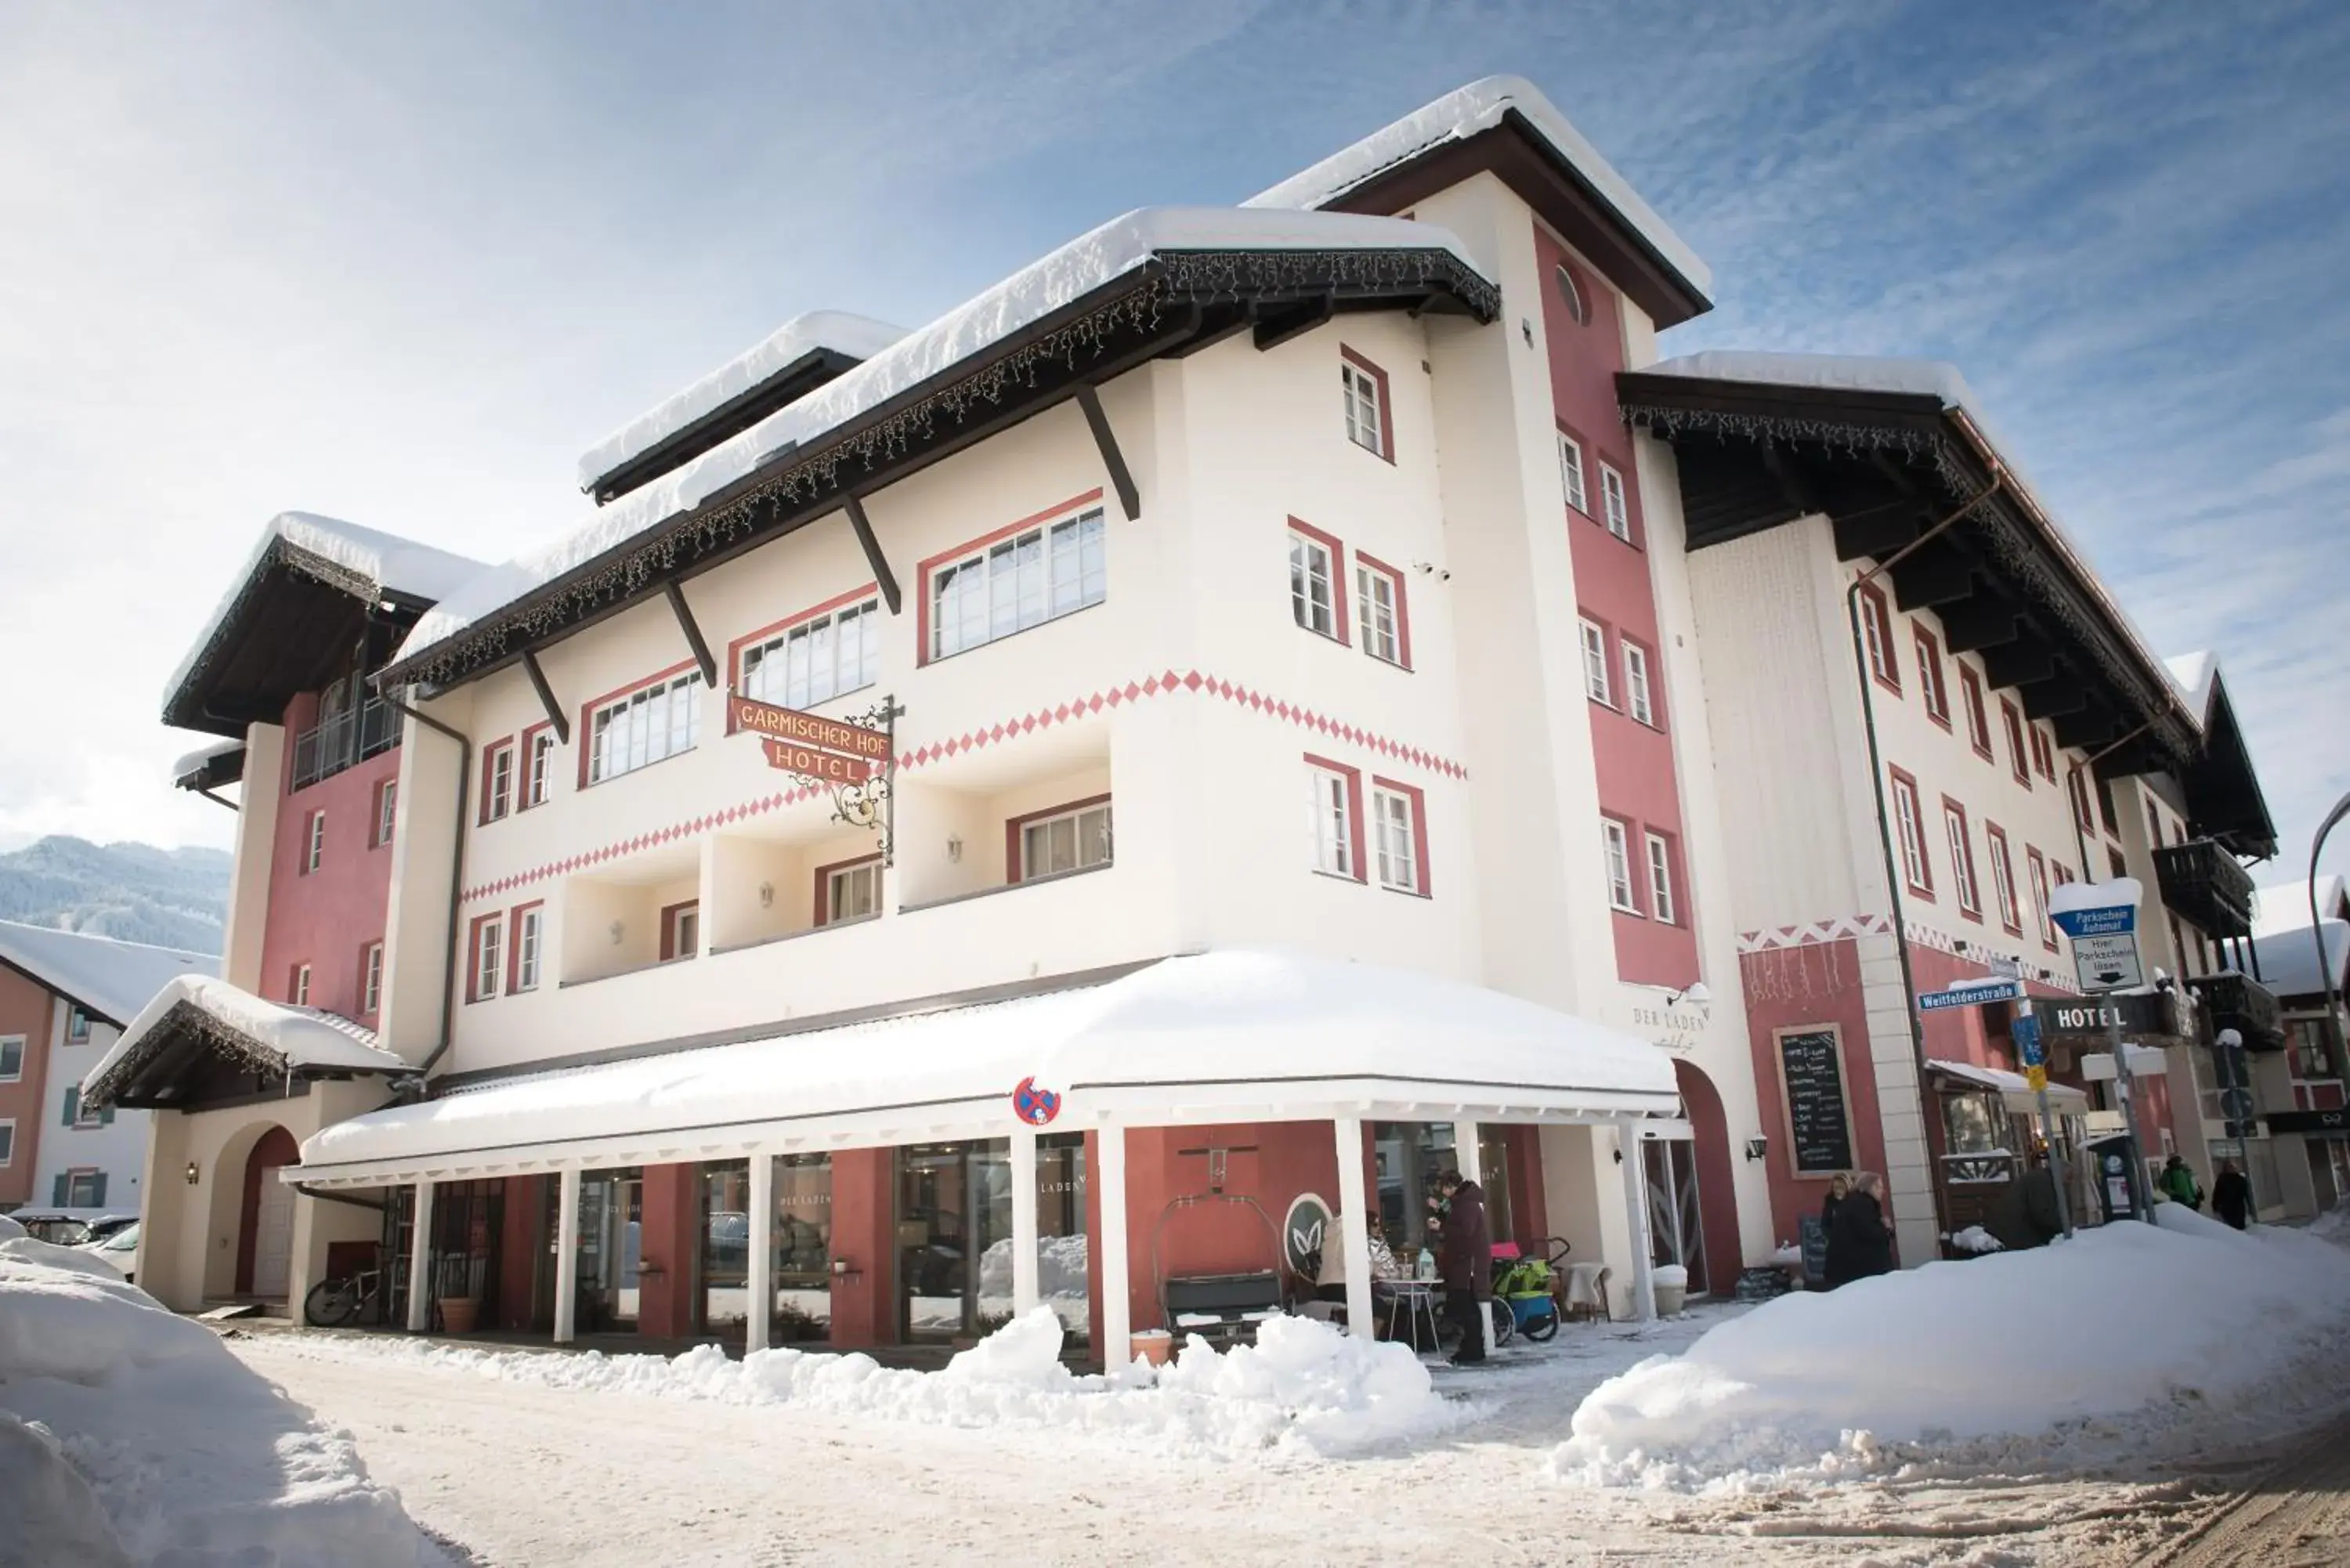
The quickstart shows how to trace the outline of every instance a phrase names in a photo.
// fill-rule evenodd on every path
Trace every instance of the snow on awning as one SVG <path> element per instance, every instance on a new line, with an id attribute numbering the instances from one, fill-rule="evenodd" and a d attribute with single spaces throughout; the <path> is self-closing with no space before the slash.
<path id="1" fill-rule="evenodd" d="M 330 1012 L 268 1002 L 209 974 L 184 974 L 167 982 L 142 1008 L 81 1084 L 81 1102 L 94 1108 L 112 1105 L 182 1106 L 198 1098 L 208 1075 L 295 1077 L 403 1074 L 411 1070 L 402 1058 L 377 1045 L 375 1033 Z"/>
<path id="2" fill-rule="evenodd" d="M 171 777 L 175 787 L 185 790 L 209 790 L 241 781 L 244 764 L 245 742 L 241 739 L 224 740 L 182 755 L 172 765 Z"/>
<path id="3" fill-rule="evenodd" d="M 1962 1081 L 1970 1087 L 1999 1092 L 2010 1111 L 2037 1113 L 2039 1098 L 2023 1075 L 2007 1070 L 1931 1058 L 1925 1064 L 1928 1071 Z M 2052 1108 L 2059 1115 L 2085 1115 L 2091 1107 L 2083 1090 L 2052 1081 L 2047 1090 Z"/>
<path id="4" fill-rule="evenodd" d="M 1024 1084 L 1057 1096 L 1057 1128 L 1294 1119 L 1596 1121 L 1679 1112 L 1673 1062 L 1651 1044 L 1497 992 L 1400 971 L 1284 953 L 1229 950 L 1165 960 L 1103 984 L 496 1082 L 334 1124 L 307 1140 L 296 1174 L 305 1182 L 367 1186 L 522 1170 L 732 1158 L 752 1153 L 1004 1136 L 1020 1124 L 1014 1096 Z"/>

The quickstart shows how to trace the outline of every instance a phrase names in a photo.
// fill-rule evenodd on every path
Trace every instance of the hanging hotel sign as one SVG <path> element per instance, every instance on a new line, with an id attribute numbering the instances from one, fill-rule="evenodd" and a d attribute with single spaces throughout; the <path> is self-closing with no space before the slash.
<path id="1" fill-rule="evenodd" d="M 2132 1039 L 2177 1036 L 2179 1033 L 2171 999 L 2161 992 L 2140 994 L 2120 993 L 2078 999 L 2034 998 L 2032 1002 L 2032 1014 L 2044 1033 L 2054 1038 L 2106 1040 L 2117 1023 L 2122 1034 Z"/>
<path id="2" fill-rule="evenodd" d="M 728 697 L 730 729 L 759 736 L 767 764 L 833 794 L 836 819 L 854 827 L 876 830 L 884 866 L 894 864 L 894 830 L 890 783 L 895 750 L 895 720 L 905 712 L 889 696 L 852 722 L 830 719 L 731 692 Z"/>

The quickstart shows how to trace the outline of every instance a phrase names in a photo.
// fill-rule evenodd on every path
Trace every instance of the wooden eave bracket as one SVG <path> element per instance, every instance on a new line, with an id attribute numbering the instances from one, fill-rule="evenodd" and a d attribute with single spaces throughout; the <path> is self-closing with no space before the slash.
<path id="1" fill-rule="evenodd" d="M 882 552 L 872 526 L 859 498 L 852 494 L 846 497 L 844 504 L 853 530 L 889 612 L 894 617 L 901 612 L 901 588 Z"/>
<path id="2" fill-rule="evenodd" d="M 674 578 L 663 583 L 664 594 L 699 668 L 706 686 L 714 690 L 718 684 L 718 670 L 709 646 L 690 609 L 679 583 Z"/>
<path id="3" fill-rule="evenodd" d="M 1090 384 L 1080 386 L 1076 395 L 1126 517 L 1129 521 L 1139 520 L 1140 513 L 1139 491 L 1102 407 L 1097 389 Z"/>
<path id="4" fill-rule="evenodd" d="M 556 701 L 545 674 L 533 651 L 526 649 L 521 654 L 522 665 L 556 734 L 558 743 L 568 744 L 570 738 L 570 726 L 567 717 Z"/>

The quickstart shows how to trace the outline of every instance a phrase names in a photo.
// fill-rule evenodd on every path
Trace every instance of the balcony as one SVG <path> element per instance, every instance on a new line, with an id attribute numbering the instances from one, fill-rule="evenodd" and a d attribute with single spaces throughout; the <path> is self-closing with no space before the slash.
<path id="1" fill-rule="evenodd" d="M 2213 1037 L 2220 1031 L 2232 1028 L 2241 1033 L 2246 1049 L 2255 1051 L 2283 1050 L 2286 1041 L 2279 1000 L 2265 985 L 2239 971 L 2229 971 L 2189 979 L 2188 985 L 2209 1013 Z"/>
<path id="2" fill-rule="evenodd" d="M 356 709 L 347 710 L 296 734 L 292 789 L 300 790 L 398 745 L 401 716 L 381 698 L 369 698 Z"/>
<path id="3" fill-rule="evenodd" d="M 2250 935 L 2253 884 L 2251 877 L 2217 841 L 2207 837 L 2154 850 L 2154 857 L 2163 903 L 2215 939 Z"/>

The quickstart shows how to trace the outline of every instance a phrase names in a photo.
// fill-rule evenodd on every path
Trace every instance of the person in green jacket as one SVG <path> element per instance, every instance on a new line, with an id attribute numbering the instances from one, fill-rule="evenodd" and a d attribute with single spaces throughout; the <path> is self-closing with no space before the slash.
<path id="1" fill-rule="evenodd" d="M 2158 1180 L 2158 1187 L 2164 1196 L 2190 1209 L 2199 1211 L 2205 1196 L 2191 1169 L 2179 1155 L 2173 1154 L 2168 1158 Z"/>

